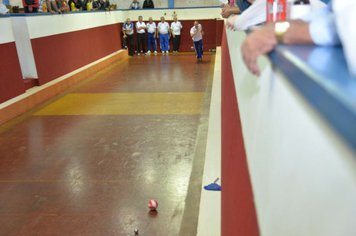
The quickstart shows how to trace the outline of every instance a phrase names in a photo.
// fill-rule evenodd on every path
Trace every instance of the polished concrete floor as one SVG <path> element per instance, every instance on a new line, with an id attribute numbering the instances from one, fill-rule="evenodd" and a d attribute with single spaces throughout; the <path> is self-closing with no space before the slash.
<path id="1" fill-rule="evenodd" d="M 207 98 L 206 90 L 212 73 L 214 55 L 205 55 L 203 62 L 197 63 L 195 56 L 190 54 L 181 55 L 159 55 L 143 56 L 125 59 L 112 68 L 98 74 L 65 93 L 0 127 L 0 235 L 134 235 L 134 229 L 139 228 L 139 235 L 154 236 L 166 235 L 170 236 L 179 235 L 186 206 L 186 201 L 191 173 L 194 163 L 197 134 L 202 117 L 203 105 Z M 158 200 L 159 207 L 156 212 L 149 211 L 148 202 L 152 199 Z M 196 227 L 195 221 L 184 223 L 190 225 L 192 235 Z"/>

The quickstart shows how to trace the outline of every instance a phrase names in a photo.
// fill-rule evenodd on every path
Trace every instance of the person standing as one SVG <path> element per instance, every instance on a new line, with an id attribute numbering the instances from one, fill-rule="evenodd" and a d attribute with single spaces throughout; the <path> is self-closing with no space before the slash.
<path id="1" fill-rule="evenodd" d="M 163 54 L 166 53 L 168 54 L 169 52 L 169 30 L 170 28 L 168 23 L 166 22 L 164 17 L 161 17 L 161 23 L 160 21 L 157 27 L 157 33 L 159 33 L 160 34 L 156 36 L 160 39 L 160 44 L 161 50 Z"/>
<path id="2" fill-rule="evenodd" d="M 140 9 L 140 3 L 136 0 L 134 0 L 130 5 L 129 9 Z"/>
<path id="3" fill-rule="evenodd" d="M 151 46 L 153 46 L 154 53 L 157 53 L 156 45 L 157 29 L 155 21 L 154 23 L 152 17 L 149 17 L 149 21 L 146 25 L 148 34 L 147 33 L 148 39 L 148 49 L 147 54 L 150 54 L 151 52 Z"/>
<path id="4" fill-rule="evenodd" d="M 146 52 L 145 47 L 146 38 L 145 40 L 146 28 L 147 28 L 145 23 L 142 20 L 142 16 L 139 16 L 138 18 L 138 22 L 136 22 L 137 40 L 137 55 L 140 55 L 140 49 L 143 54 Z M 142 46 L 142 51 L 141 49 Z"/>
<path id="5" fill-rule="evenodd" d="M 154 8 L 154 4 L 152 0 L 145 0 L 143 4 L 143 8 Z"/>
<path id="6" fill-rule="evenodd" d="M 131 18 L 127 18 L 127 20 L 125 24 L 124 24 L 122 29 L 123 33 L 123 45 L 126 50 L 127 48 L 127 39 L 129 39 L 130 40 L 129 53 L 130 56 L 134 56 L 134 33 L 133 24 L 130 19 Z"/>
<path id="7" fill-rule="evenodd" d="M 178 53 L 179 46 L 180 42 L 180 38 L 181 30 L 183 27 L 180 21 L 177 20 L 177 17 L 174 17 L 174 21 L 171 24 L 171 32 L 173 40 L 173 53 Z"/>
<path id="8" fill-rule="evenodd" d="M 204 34 L 201 24 L 200 25 L 198 21 L 195 21 L 193 26 L 190 31 L 190 34 L 193 40 L 196 54 L 198 61 L 200 61 L 202 60 L 203 52 L 203 48 L 202 37 Z"/>

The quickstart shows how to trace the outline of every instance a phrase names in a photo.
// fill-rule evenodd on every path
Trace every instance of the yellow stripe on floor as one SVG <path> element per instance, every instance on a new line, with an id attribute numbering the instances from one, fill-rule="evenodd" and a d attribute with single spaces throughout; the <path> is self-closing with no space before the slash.
<path id="1" fill-rule="evenodd" d="M 144 115 L 167 114 L 200 114 L 202 110 L 204 98 L 204 92 L 192 92 L 190 93 L 120 93 L 70 94 L 49 105 L 35 114 L 36 116 L 57 115 Z"/>

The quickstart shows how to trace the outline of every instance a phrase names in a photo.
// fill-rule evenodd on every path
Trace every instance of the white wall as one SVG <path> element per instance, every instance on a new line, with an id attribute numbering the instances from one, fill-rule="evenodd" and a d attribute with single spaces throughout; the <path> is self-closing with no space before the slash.
<path id="1" fill-rule="evenodd" d="M 160 17 L 163 16 L 168 20 L 172 20 L 173 19 L 172 15 L 174 11 L 177 15 L 178 19 L 182 20 L 203 19 L 208 19 L 221 18 L 221 8 L 217 7 L 218 8 L 213 8 L 191 9 L 174 9 L 152 10 L 143 10 L 137 11 L 133 10 L 129 11 L 129 17 L 133 20 L 137 20 L 138 16 L 142 15 L 144 19 L 144 20 L 148 20 L 149 17 L 153 17 L 154 20 L 160 20 Z"/>
<path id="2" fill-rule="evenodd" d="M 19 6 L 21 9 L 23 7 L 22 0 L 9 0 L 9 4 L 12 6 Z"/>
<path id="3" fill-rule="evenodd" d="M 227 35 L 240 114 L 249 169 L 261 236 L 355 236 L 356 228 L 356 155 L 305 100 L 284 76 L 275 71 L 267 57 L 261 57 L 258 62 L 261 69 L 261 77 L 256 77 L 249 73 L 243 62 L 240 49 L 241 43 L 245 37 L 245 33 L 228 31 Z"/>
<path id="4" fill-rule="evenodd" d="M 1 31 L 0 36 L 0 44 L 6 44 L 4 43 L 14 42 L 14 37 L 12 28 L 11 21 L 10 17 L 1 17 L 0 20 L 0 27 Z"/>
<path id="5" fill-rule="evenodd" d="M 160 10 L 119 11 L 103 12 L 92 12 L 76 14 L 47 15 L 27 17 L 26 18 L 29 33 L 31 39 L 81 30 L 113 24 L 125 21 L 128 17 L 135 21 L 136 21 L 139 15 L 142 15 L 145 21 L 151 16 L 157 21 L 159 20 L 161 16 L 165 16 L 167 20 L 172 20 L 172 15 L 175 10 L 180 20 L 201 19 L 210 19 L 219 18 L 221 10 L 220 8 L 208 8 L 204 9 L 186 9 L 168 10 L 170 9 Z"/>

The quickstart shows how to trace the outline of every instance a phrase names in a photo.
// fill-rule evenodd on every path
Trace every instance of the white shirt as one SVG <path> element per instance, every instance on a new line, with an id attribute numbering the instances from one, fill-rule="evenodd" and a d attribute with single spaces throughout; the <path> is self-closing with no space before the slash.
<path id="1" fill-rule="evenodd" d="M 355 38 L 356 34 L 355 24 L 356 20 L 356 16 L 355 12 L 356 8 L 356 1 L 352 0 L 342 0 L 344 1 L 337 0 L 333 0 L 332 3 L 335 19 L 335 23 L 337 30 L 338 35 L 342 43 L 343 49 L 345 55 L 349 70 L 352 76 L 356 76 L 356 56 L 355 52 L 356 48 L 356 42 Z"/>
<path id="2" fill-rule="evenodd" d="M 202 33 L 201 35 L 202 28 L 201 24 L 198 24 L 198 31 L 192 38 L 194 42 L 200 41 L 202 38 Z M 195 32 L 196 29 L 195 26 L 193 26 L 190 31 L 191 34 Z"/>
<path id="3" fill-rule="evenodd" d="M 148 22 L 146 25 L 147 29 L 147 32 L 150 33 L 154 33 L 155 32 L 157 27 L 156 28 L 156 23 L 154 22 L 152 22 L 152 24 Z"/>
<path id="4" fill-rule="evenodd" d="M 168 23 L 167 22 L 161 23 L 163 22 L 159 22 L 157 28 L 159 29 L 159 33 L 162 34 L 168 34 L 169 28 L 170 28 Z"/>
<path id="5" fill-rule="evenodd" d="M 145 29 L 138 30 L 139 27 L 146 27 L 146 24 L 143 22 L 138 22 L 140 21 L 136 22 L 136 27 L 137 33 L 141 34 L 144 33 L 145 33 Z"/>
<path id="6" fill-rule="evenodd" d="M 178 22 L 172 22 L 171 24 L 171 28 L 173 32 L 174 35 L 180 35 L 181 31 L 181 30 L 183 27 L 180 21 L 176 21 Z"/>

